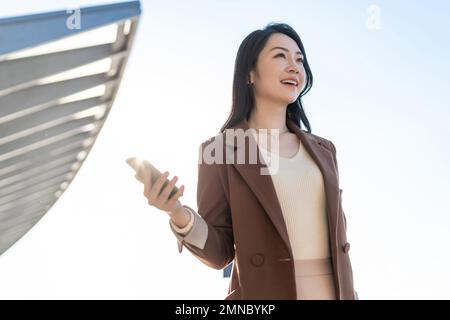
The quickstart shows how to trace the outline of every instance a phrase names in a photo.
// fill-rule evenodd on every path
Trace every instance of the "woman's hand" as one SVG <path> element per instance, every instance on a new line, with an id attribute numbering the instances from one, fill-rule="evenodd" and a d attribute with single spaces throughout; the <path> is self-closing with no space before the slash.
<path id="1" fill-rule="evenodd" d="M 175 175 L 169 182 L 163 190 L 162 187 L 169 175 L 168 171 L 164 172 L 152 186 L 151 179 L 151 168 L 147 166 L 143 165 L 138 168 L 139 172 L 135 176 L 136 179 L 144 184 L 144 195 L 147 199 L 149 204 L 169 214 L 172 214 L 184 208 L 178 199 L 183 195 L 185 187 L 183 184 L 176 193 L 169 199 L 169 196 L 179 178 Z"/>

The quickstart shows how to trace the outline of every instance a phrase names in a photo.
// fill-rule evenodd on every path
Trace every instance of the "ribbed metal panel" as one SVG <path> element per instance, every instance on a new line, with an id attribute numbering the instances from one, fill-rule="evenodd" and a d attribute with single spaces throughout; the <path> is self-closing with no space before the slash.
<path id="1" fill-rule="evenodd" d="M 80 9 L 81 29 L 69 29 L 66 23 L 71 13 L 63 11 L 0 19 L 0 251 L 1 255 L 41 219 L 68 187 L 91 149 L 106 119 L 115 99 L 132 45 L 140 14 L 140 1 L 134 1 Z M 114 39 L 105 43 L 92 43 L 99 39 Z M 97 35 L 103 33 L 114 33 L 107 37 Z"/>

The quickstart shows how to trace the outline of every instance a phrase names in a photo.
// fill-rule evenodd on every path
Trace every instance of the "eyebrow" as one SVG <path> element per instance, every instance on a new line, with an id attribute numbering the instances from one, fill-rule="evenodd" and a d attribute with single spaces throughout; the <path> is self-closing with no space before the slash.
<path id="1" fill-rule="evenodd" d="M 283 47 L 280 47 L 276 46 L 278 47 L 274 47 L 268 51 L 271 51 L 276 49 L 280 49 L 284 51 L 289 52 L 289 51 L 288 49 Z M 300 54 L 303 58 L 303 56 L 300 51 L 297 51 L 296 54 Z"/>

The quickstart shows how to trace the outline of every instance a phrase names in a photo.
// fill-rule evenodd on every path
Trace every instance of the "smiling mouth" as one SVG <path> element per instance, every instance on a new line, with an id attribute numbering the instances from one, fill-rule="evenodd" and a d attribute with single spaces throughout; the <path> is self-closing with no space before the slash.
<path id="1" fill-rule="evenodd" d="M 285 83 L 281 82 L 283 85 L 288 86 L 292 88 L 297 88 L 297 85 L 292 84 L 288 83 Z"/>

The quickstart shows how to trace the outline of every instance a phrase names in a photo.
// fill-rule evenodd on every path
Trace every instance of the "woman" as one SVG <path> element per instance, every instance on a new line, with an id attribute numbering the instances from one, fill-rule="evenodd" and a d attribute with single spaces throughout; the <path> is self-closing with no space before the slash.
<path id="1" fill-rule="evenodd" d="M 225 299 L 358 299 L 353 287 L 353 275 L 348 251 L 350 247 L 346 237 L 346 221 L 341 202 L 335 146 L 331 141 L 311 133 L 311 127 L 303 109 L 301 97 L 310 90 L 313 80 L 301 39 L 289 25 L 273 23 L 248 35 L 241 44 L 236 59 L 233 86 L 233 104 L 231 114 L 218 135 L 202 143 L 200 149 L 197 194 L 197 211 L 179 201 L 184 189 L 184 184 L 173 197 L 167 199 L 177 180 L 176 175 L 162 190 L 161 186 L 170 173 L 166 171 L 154 185 L 150 184 L 149 171 L 143 181 L 146 196 L 150 204 L 168 213 L 170 217 L 169 224 L 178 241 L 179 253 L 184 246 L 206 265 L 219 270 L 234 261 L 228 293 Z M 251 159 L 251 143 L 256 144 L 258 159 L 256 165 Z M 236 151 L 243 152 L 245 162 L 235 160 Z M 231 140 L 227 136 L 230 132 L 234 134 Z M 235 145 L 235 138 L 242 142 Z M 259 129 L 271 129 L 267 133 Z M 302 122 L 307 130 L 301 129 Z M 264 167 L 269 170 L 262 174 Z"/>

